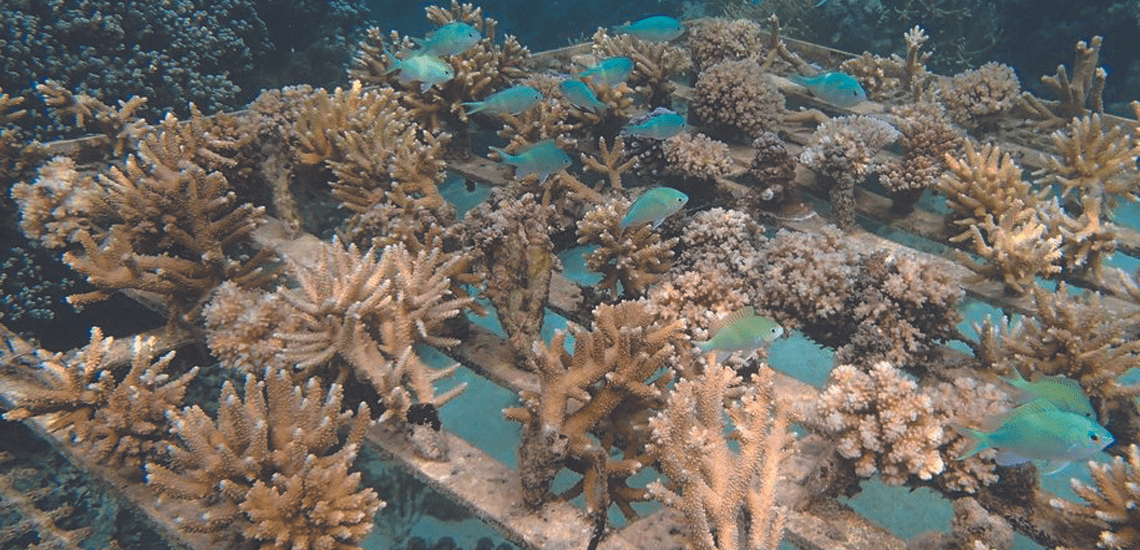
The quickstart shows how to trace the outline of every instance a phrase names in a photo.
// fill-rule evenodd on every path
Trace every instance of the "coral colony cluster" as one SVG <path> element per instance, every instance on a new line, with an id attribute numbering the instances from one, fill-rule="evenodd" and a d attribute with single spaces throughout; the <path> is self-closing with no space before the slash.
<path id="1" fill-rule="evenodd" d="M 1022 93 L 1013 69 L 995 62 L 948 77 L 927 72 L 924 30 L 908 31 L 906 55 L 843 57 L 779 37 L 779 21 L 709 19 L 683 23 L 660 16 L 596 32 L 587 44 L 534 55 L 478 8 L 454 1 L 426 9 L 435 30 L 421 39 L 371 28 L 346 72 L 353 84 L 331 90 L 302 86 L 267 90 L 240 113 L 140 119 L 143 96 L 112 104 L 46 79 L 37 92 L 54 117 L 100 136 L 67 143 L 35 144 L 19 125 L 28 107 L 19 96 L 0 95 L 0 165 L 26 237 L 55 252 L 85 283 L 66 298 L 77 307 L 126 296 L 161 312 L 162 322 L 117 339 L 92 326 L 86 347 L 50 352 L 6 330 L 0 388 L 5 420 L 26 422 L 80 468 L 110 480 L 180 547 L 355 549 L 390 495 L 368 484 L 356 463 L 365 447 L 413 449 L 403 460 L 414 467 L 460 459 L 438 412 L 466 388 L 448 381 L 459 366 L 433 367 L 424 352 L 435 347 L 520 393 L 516 407 L 484 411 L 518 424 L 518 468 L 497 481 L 517 521 L 532 521 L 574 498 L 583 526 L 566 547 L 671 547 L 630 538 L 608 520 L 615 509 L 641 533 L 646 513 L 666 523 L 691 549 L 774 548 L 783 537 L 805 548 L 845 547 L 851 519 L 839 519 L 835 497 L 856 494 L 864 480 L 933 489 L 955 504 L 953 529 L 911 541 L 920 548 L 1009 548 L 1013 528 L 1047 547 L 1140 549 L 1140 386 L 1122 378 L 1139 363 L 1137 277 L 1107 264 L 1112 253 L 1140 251 L 1140 236 L 1115 221 L 1114 207 L 1140 198 L 1138 123 L 1102 113 L 1099 37 L 1078 44 L 1075 64 L 1046 79 L 1055 98 Z M 55 522 L 66 515 L 12 489 L 18 474 L 0 476 L 4 507 L 25 519 L 0 533 L 0 545 L 74 545 L 92 533 Z M 805 387 L 767 364 L 770 340 L 794 332 L 834 351 L 835 365 L 823 389 Z M 1072 502 L 1041 490 L 1038 470 L 1081 469 L 1105 451 Z M 943 257 L 892 244 L 862 230 L 875 219 L 942 245 Z M 495 189 L 479 205 L 458 208 L 441 189 L 451 173 Z M 979 324 L 976 340 L 959 330 L 966 293 L 1010 311 Z M 580 245 L 597 284 L 572 283 L 562 265 L 566 251 Z M 547 342 L 540 331 L 550 308 L 572 321 Z M 533 538 L 498 518 L 514 543 L 543 547 Z M 496 315 L 502 339 L 472 321 Z M 883 533 L 866 547 L 899 547 Z M 474 341 L 497 354 L 480 361 Z M 831 513 L 831 530 L 811 526 Z M 676 513 L 646 512 L 653 501 Z"/>

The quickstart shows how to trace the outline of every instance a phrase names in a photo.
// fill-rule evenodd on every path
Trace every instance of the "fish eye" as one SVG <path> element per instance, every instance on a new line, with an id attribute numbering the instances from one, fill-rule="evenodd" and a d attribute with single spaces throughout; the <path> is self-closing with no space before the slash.
<path id="1" fill-rule="evenodd" d="M 1089 435 L 1091 441 L 1095 443 L 1099 442 L 1100 438 L 1095 432 L 1090 432 Z"/>

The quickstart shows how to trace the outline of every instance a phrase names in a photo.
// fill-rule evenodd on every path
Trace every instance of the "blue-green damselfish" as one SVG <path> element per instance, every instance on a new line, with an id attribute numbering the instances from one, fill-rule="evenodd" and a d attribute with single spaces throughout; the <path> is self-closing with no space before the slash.
<path id="1" fill-rule="evenodd" d="M 497 114 L 503 113 L 518 114 L 535 106 L 542 100 L 543 94 L 536 88 L 524 86 L 516 86 L 494 93 L 481 101 L 461 103 L 464 107 L 472 107 L 467 113 L 468 115 L 478 112 Z"/>
<path id="2" fill-rule="evenodd" d="M 568 155 L 558 147 L 554 140 L 548 139 L 537 143 L 516 155 L 512 155 L 498 148 L 490 148 L 499 154 L 503 162 L 516 167 L 516 179 L 522 179 L 531 174 L 538 174 L 540 182 L 544 182 L 550 175 L 559 170 L 567 168 L 572 165 L 572 161 Z"/>
<path id="3" fill-rule="evenodd" d="M 645 18 L 635 22 L 613 28 L 615 32 L 631 35 L 639 39 L 651 42 L 667 42 L 676 38 L 684 33 L 685 28 L 677 19 L 667 16 L 659 15 Z"/>
<path id="4" fill-rule="evenodd" d="M 622 134 L 658 140 L 668 139 L 684 131 L 687 128 L 684 117 L 676 113 L 666 111 L 655 114 L 640 123 L 627 125 L 622 130 Z"/>
<path id="5" fill-rule="evenodd" d="M 680 191 L 667 187 L 658 187 L 644 192 L 629 208 L 621 221 L 622 228 L 648 223 L 655 229 L 667 218 L 682 209 L 688 200 L 688 196 Z"/>
<path id="6" fill-rule="evenodd" d="M 611 88 L 624 82 L 632 71 L 633 67 L 633 61 L 627 57 L 615 57 L 602 60 L 593 67 L 580 72 L 578 76 L 589 78 L 591 82 L 597 85 L 603 85 Z"/>
<path id="7" fill-rule="evenodd" d="M 854 77 L 841 72 L 826 72 L 813 77 L 791 76 L 792 81 L 809 89 L 813 94 L 827 102 L 837 106 L 850 108 L 867 99 L 866 92 Z"/>
<path id="8" fill-rule="evenodd" d="M 437 56 L 457 55 L 465 52 L 481 40 L 481 36 L 478 30 L 466 23 L 456 21 L 448 23 L 429 33 L 426 38 L 422 40 L 413 38 L 413 42 L 417 43 L 418 49 L 411 52 L 412 56 L 424 55 Z"/>
<path id="9" fill-rule="evenodd" d="M 957 459 L 961 460 L 988 448 L 994 448 L 999 451 L 998 464 L 1007 466 L 1032 461 L 1043 461 L 1042 468 L 1048 475 L 1061 470 L 1070 462 L 1089 459 L 1098 452 L 1114 442 L 1113 436 L 1096 421 L 1077 414 L 1059 409 L 1046 399 L 1038 399 L 1027 404 L 1019 406 L 1005 416 L 995 430 L 987 432 L 955 425 L 955 429 L 975 440 L 975 445 Z"/>
<path id="10" fill-rule="evenodd" d="M 1052 376 L 1039 376 L 1032 382 L 1025 380 L 1017 370 L 1013 368 L 1013 377 L 1002 379 L 1019 391 L 1018 402 L 1023 404 L 1039 399 L 1045 399 L 1061 410 L 1071 412 L 1093 420 L 1098 418 L 1088 398 L 1075 380 L 1060 375 Z"/>
<path id="11" fill-rule="evenodd" d="M 451 80 L 455 76 L 451 66 L 437 57 L 428 55 L 419 55 L 404 59 L 400 59 L 388 54 L 393 63 L 386 72 L 388 73 L 399 71 L 398 80 L 401 84 L 407 84 L 411 82 L 421 82 L 421 92 L 427 92 L 433 85 L 437 86 Z"/>
<path id="12" fill-rule="evenodd" d="M 570 78 L 562 81 L 559 85 L 559 91 L 574 107 L 596 113 L 602 112 L 610 108 L 609 105 L 599 100 L 591 88 L 583 82 L 579 80 Z"/>
<path id="13" fill-rule="evenodd" d="M 770 318 L 756 315 L 754 309 L 750 306 L 746 306 L 719 320 L 710 330 L 713 334 L 710 340 L 702 342 L 694 342 L 695 346 L 703 352 L 720 351 L 730 353 L 740 351 L 744 351 L 750 354 L 770 343 L 783 334 L 783 329 L 777 322 Z"/>

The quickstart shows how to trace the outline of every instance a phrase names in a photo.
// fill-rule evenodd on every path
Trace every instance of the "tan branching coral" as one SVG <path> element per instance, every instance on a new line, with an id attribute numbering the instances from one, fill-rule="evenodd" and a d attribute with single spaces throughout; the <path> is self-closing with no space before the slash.
<path id="1" fill-rule="evenodd" d="M 1107 219 L 1110 215 L 1110 210 L 1120 198 L 1132 202 L 1140 199 L 1140 170 L 1137 166 L 1137 160 L 1140 155 L 1140 146 L 1131 130 L 1104 120 L 1100 114 L 1096 113 L 1079 118 L 1074 118 L 1065 131 L 1058 130 L 1052 134 L 1053 143 L 1060 157 L 1048 157 L 1047 166 L 1034 174 L 1043 178 L 1043 183 L 1059 183 L 1066 192 L 1084 197 L 1089 196 L 1099 197 L 1108 208 L 1100 213 Z"/>
<path id="2" fill-rule="evenodd" d="M 593 36 L 593 51 L 598 58 L 617 57 L 626 57 L 634 61 L 634 67 L 627 80 L 628 84 L 646 99 L 651 106 L 668 105 L 675 87 L 671 80 L 690 68 L 692 64 L 688 52 L 677 46 L 662 42 L 655 43 L 644 41 L 628 34 L 615 36 L 609 35 L 605 29 L 599 28 Z"/>
<path id="3" fill-rule="evenodd" d="M 98 289 L 69 297 L 71 303 L 84 304 L 104 299 L 120 289 L 134 289 L 158 293 L 165 301 L 171 322 L 185 322 L 195 317 L 206 295 L 225 279 L 257 285 L 268 277 L 259 269 L 271 253 L 264 250 L 247 259 L 234 258 L 235 247 L 245 241 L 263 216 L 264 209 L 239 201 L 223 171 L 234 167 L 235 161 L 225 155 L 240 144 L 211 132 L 216 126 L 198 116 L 182 123 L 170 116 L 138 143 L 138 153 L 100 174 L 95 186 L 66 161 L 53 162 L 38 181 L 15 192 L 27 216 L 26 227 L 44 222 L 30 234 L 49 244 L 78 243 L 82 249 L 65 252 L 64 260 Z M 56 188 L 73 187 L 62 195 L 55 194 Z"/>
<path id="4" fill-rule="evenodd" d="M 289 259 L 290 272 L 297 284 L 296 289 L 279 289 L 277 293 L 300 320 L 297 330 L 277 332 L 283 343 L 282 354 L 302 370 L 319 369 L 335 364 L 338 358 L 353 367 L 360 377 L 370 382 L 384 401 L 387 416 L 397 422 L 405 422 L 408 409 L 413 403 L 429 403 L 438 407 L 462 391 L 462 385 L 437 396 L 434 385 L 436 381 L 453 373 L 454 368 L 435 371 L 416 359 L 412 347 L 417 343 L 445 347 L 457 344 L 457 340 L 443 334 L 442 325 L 471 303 L 471 297 L 455 297 L 450 290 L 450 273 L 469 260 L 464 255 L 443 253 L 437 246 L 413 254 L 401 245 L 390 245 L 378 254 L 373 248 L 362 254 L 354 246 L 335 242 L 324 245 L 316 259 Z"/>
<path id="5" fill-rule="evenodd" d="M 75 126 L 81 128 L 90 128 L 106 136 L 110 141 L 113 154 L 117 156 L 133 149 L 133 145 L 146 128 L 146 121 L 136 115 L 137 111 L 145 105 L 147 98 L 134 96 L 127 100 L 119 100 L 119 109 L 106 105 L 96 98 L 83 93 L 75 94 L 64 88 L 59 82 L 48 80 L 37 86 L 37 90 L 42 94 L 45 104 L 54 109 L 56 117 L 62 122 L 65 117 L 69 116 L 73 117 Z"/>
<path id="6" fill-rule="evenodd" d="M 472 230 L 474 245 L 481 255 L 478 264 L 486 284 L 483 294 L 492 302 L 501 325 L 508 335 L 508 342 L 515 355 L 516 364 L 524 364 L 532 349 L 532 343 L 541 339 L 541 332 L 552 274 L 559 264 L 550 235 L 554 213 L 553 208 L 543 208 L 530 193 L 518 198 L 497 197 L 469 212 L 465 221 Z"/>
<path id="7" fill-rule="evenodd" d="M 224 383 L 217 421 L 194 405 L 174 416 L 174 429 L 182 445 L 169 445 L 170 463 L 147 463 L 147 484 L 169 498 L 195 501 L 205 512 L 180 517 L 178 523 L 187 531 L 211 533 L 232 545 L 242 541 L 260 548 L 325 549 L 352 549 L 371 530 L 374 513 L 383 505 L 374 490 L 360 487 L 360 473 L 349 473 L 370 418 L 368 406 L 362 403 L 355 413 L 341 411 L 342 388 L 338 383 L 326 390 L 313 378 L 302 388 L 294 385 L 287 371 L 269 369 L 263 381 L 247 374 L 243 401 L 231 382 Z M 351 427 L 350 433 L 343 440 L 338 432 Z"/>
<path id="8" fill-rule="evenodd" d="M 1033 286 L 1034 311 L 1032 317 L 1026 316 L 1012 329 L 1005 318 L 996 326 L 989 318 L 977 329 L 982 338 L 980 348 L 987 363 L 1004 372 L 1015 368 L 1029 380 L 1038 375 L 1063 375 L 1079 382 L 1084 392 L 1094 400 L 1107 404 L 1113 401 L 1140 395 L 1140 384 L 1122 384 L 1118 378 L 1135 365 L 1140 353 L 1140 342 L 1129 336 L 1129 319 L 1106 310 L 1098 293 L 1087 293 L 1082 296 L 1071 296 L 1066 284 L 1060 283 L 1056 292 Z"/>
<path id="9" fill-rule="evenodd" d="M 398 93 L 390 88 L 364 90 L 359 80 L 346 90 L 338 88 L 331 93 L 319 89 L 306 97 L 299 109 L 299 115 L 292 125 L 297 142 L 296 160 L 304 165 L 327 164 L 337 178 L 333 185 L 333 194 L 349 209 L 359 214 L 378 202 L 387 201 L 429 209 L 439 208 L 444 202 L 437 189 L 443 170 L 441 143 L 447 137 L 425 131 L 411 121 L 407 110 L 399 104 Z"/>
<path id="10" fill-rule="evenodd" d="M 1083 196 L 1079 215 L 1070 214 L 1066 209 L 1061 207 L 1057 197 L 1039 208 L 1039 214 L 1046 225 L 1050 236 L 1057 236 L 1061 237 L 1062 265 L 1066 271 L 1076 274 L 1090 274 L 1095 281 L 1105 281 L 1107 276 L 1103 266 L 1104 260 L 1116 251 L 1117 230 L 1115 225 L 1102 219 L 1100 198 L 1092 195 Z"/>
<path id="11" fill-rule="evenodd" d="M 1049 86 L 1060 97 L 1056 101 L 1042 100 L 1029 93 L 1021 95 L 1032 116 L 1041 120 L 1043 125 L 1049 127 L 1065 124 L 1069 119 L 1085 115 L 1089 110 L 1093 113 L 1103 113 L 1103 92 L 1108 72 L 1102 67 L 1097 66 L 1103 38 L 1099 36 L 1093 36 L 1089 42 L 1077 41 L 1073 69 L 1073 77 L 1069 77 L 1064 65 L 1058 65 L 1056 74 L 1042 76 L 1042 82 Z"/>
<path id="12" fill-rule="evenodd" d="M 534 107 L 518 114 L 503 113 L 498 115 L 503 124 L 496 134 L 509 142 L 503 149 L 511 153 L 517 153 L 531 145 L 547 139 L 555 139 L 562 147 L 573 146 L 576 141 L 572 136 L 581 126 L 574 118 L 573 114 L 577 112 L 569 103 L 554 98 L 546 97 Z"/>
<path id="13" fill-rule="evenodd" d="M 680 321 L 664 324 L 657 323 L 641 302 L 624 302 L 615 306 L 601 305 L 594 311 L 594 330 L 573 330 L 574 352 L 568 352 L 564 346 L 570 333 L 558 330 L 548 347 L 536 343 L 534 368 L 540 379 L 540 392 L 522 392 L 524 406 L 503 410 L 507 418 L 524 424 L 519 454 L 524 501 L 530 506 L 538 506 L 551 498 L 550 485 L 556 473 L 563 467 L 569 467 L 584 475 L 580 482 L 559 497 L 570 498 L 584 493 L 588 514 L 603 518 L 612 502 L 628 517 L 637 517 L 630 503 L 649 499 L 644 490 L 629 487 L 625 482 L 651 460 L 644 453 L 644 434 L 639 438 L 633 425 L 641 416 L 633 411 L 659 407 L 663 399 L 662 389 L 672 379 L 668 374 L 655 376 L 674 352 L 681 325 Z M 612 458 L 612 445 L 620 445 L 622 458 Z M 596 441 L 590 433 L 599 430 Z M 627 411 L 620 407 L 636 404 Z"/>
<path id="14" fill-rule="evenodd" d="M 684 177 L 706 180 L 714 180 L 719 177 L 727 176 L 737 171 L 737 167 L 729 154 L 729 149 L 727 144 L 710 138 L 700 133 L 690 133 L 686 132 L 665 140 L 662 145 L 668 169 Z"/>
<path id="15" fill-rule="evenodd" d="M 654 497 L 683 514 L 690 547 L 705 550 L 722 550 L 742 548 L 775 550 L 783 534 L 787 511 L 776 503 L 775 486 L 779 477 L 781 461 L 788 455 L 784 447 L 790 440 L 787 416 L 776 399 L 773 381 L 775 371 L 763 366 L 746 387 L 733 370 L 710 359 L 703 373 L 695 379 L 681 379 L 670 394 L 665 409 L 650 420 L 654 445 L 652 450 L 668 480 L 667 484 L 657 480 L 648 486 Z M 737 440 L 738 446 L 730 445 L 729 439 Z M 725 435 L 731 424 L 732 433 Z"/>
<path id="16" fill-rule="evenodd" d="M 830 180 L 829 192 L 835 224 L 842 229 L 849 230 L 855 227 L 855 206 L 854 189 L 864 178 L 880 169 L 879 164 L 873 160 L 878 151 L 898 138 L 900 133 L 888 123 L 864 115 L 854 115 L 831 119 L 818 127 L 800 156 L 801 162 Z"/>
<path id="17" fill-rule="evenodd" d="M 26 172 L 47 156 L 43 148 L 38 142 L 28 139 L 17 123 L 27 115 L 27 110 L 20 108 L 26 98 L 20 97 L 12 97 L 0 90 L 0 181 L 14 181 L 22 176 L 27 176 Z"/>
<path id="18" fill-rule="evenodd" d="M 596 172 L 605 176 L 611 188 L 619 190 L 623 189 L 622 180 L 622 175 L 630 170 L 637 163 L 637 157 L 626 155 L 626 146 L 625 141 L 621 136 L 613 137 L 613 145 L 608 147 L 605 137 L 598 137 L 598 156 L 581 153 L 580 158 L 585 170 Z M 592 198 L 600 201 L 600 195 Z"/>
<path id="19" fill-rule="evenodd" d="M 1075 479 L 1071 481 L 1073 489 L 1088 504 L 1078 504 L 1059 498 L 1054 498 L 1049 504 L 1094 524 L 1102 529 L 1097 547 L 1113 550 L 1128 550 L 1140 547 L 1140 507 L 1136 506 L 1140 499 L 1140 447 L 1133 443 L 1127 449 L 1124 457 L 1116 456 L 1108 465 L 1089 461 L 1089 468 L 1095 487 Z"/>
<path id="20" fill-rule="evenodd" d="M 48 429 L 67 431 L 75 445 L 95 461 L 123 466 L 127 475 L 137 474 L 144 461 L 155 460 L 164 454 L 170 425 L 167 414 L 180 407 L 188 385 L 198 372 L 197 366 L 173 379 L 165 371 L 175 356 L 173 351 L 156 358 L 155 339 L 138 337 L 133 340 L 129 370 L 124 378 L 117 381 L 113 373 L 120 365 L 113 362 L 114 338 L 104 338 L 100 328 L 93 328 L 89 344 L 70 357 L 36 349 L 30 371 L 0 375 L 4 385 L 14 390 L 16 406 L 3 416 L 9 420 L 48 415 Z"/>
<path id="21" fill-rule="evenodd" d="M 897 102 L 903 100 L 918 101 L 929 88 L 935 77 L 925 69 L 925 64 L 931 57 L 931 52 L 921 52 L 921 48 L 929 38 L 922 28 L 915 26 L 903 35 L 907 48 L 906 59 L 894 54 L 886 58 L 866 52 L 859 56 L 842 62 L 838 68 L 856 78 L 872 100 Z"/>
<path id="22" fill-rule="evenodd" d="M 1022 178 L 1022 169 L 1012 159 L 1010 154 L 994 144 L 988 144 L 978 151 L 970 140 L 964 142 L 964 158 L 959 158 L 947 153 L 944 160 L 951 171 L 943 174 L 938 183 L 938 191 L 947 197 L 948 206 L 952 209 L 951 221 L 962 228 L 955 238 L 963 239 L 970 234 L 969 226 L 983 223 L 989 215 L 998 220 L 1008 212 L 1017 212 L 1040 205 L 1049 190 L 1034 191 L 1033 186 Z"/>
<path id="23" fill-rule="evenodd" d="M 971 225 L 968 232 L 952 238 L 952 242 L 972 241 L 974 253 L 983 259 L 983 263 L 976 262 L 962 252 L 958 259 L 982 278 L 1001 279 L 1007 292 L 1023 295 L 1036 281 L 1037 277 L 1050 277 L 1060 274 L 1063 255 L 1061 235 L 1049 236 L 1048 228 L 1034 208 L 1017 211 L 1007 211 L 995 220 L 994 216 L 989 214 L 979 223 Z"/>
<path id="24" fill-rule="evenodd" d="M 988 132 L 996 129 L 998 121 L 1019 104 L 1019 82 L 1012 68 L 1001 63 L 989 62 L 976 69 L 970 69 L 942 82 L 939 91 L 939 98 L 954 122 L 966 129 L 972 131 Z"/>
<path id="25" fill-rule="evenodd" d="M 783 116 L 784 98 L 757 62 L 750 59 L 721 61 L 701 72 L 696 82 L 691 109 L 695 118 L 708 125 L 710 131 L 732 134 L 741 132 L 752 138 L 758 137 L 766 131 L 775 131 Z"/>
<path id="26" fill-rule="evenodd" d="M 892 208 L 897 211 L 907 211 L 917 202 L 926 188 L 934 186 L 947 167 L 946 156 L 956 152 L 962 139 L 949 123 L 942 109 L 934 103 L 917 103 L 892 109 L 891 122 L 900 132 L 899 140 L 903 153 L 902 159 L 887 162 L 882 168 L 879 179 L 882 184 L 892 192 Z"/>
<path id="27" fill-rule="evenodd" d="M 662 240 L 660 234 L 647 224 L 623 228 L 620 221 L 629 207 L 629 202 L 623 199 L 611 199 L 591 210 L 577 223 L 578 243 L 596 245 L 597 249 L 587 255 L 587 266 L 590 270 L 603 274 L 603 279 L 596 285 L 600 289 L 607 290 L 616 296 L 619 282 L 624 296 L 640 296 L 669 269 L 673 255 L 672 247 L 677 243 L 677 238 Z"/>
<path id="28" fill-rule="evenodd" d="M 248 204 L 239 204 L 223 175 L 217 172 L 207 172 L 194 164 L 186 163 L 177 172 L 156 164 L 146 168 L 131 156 L 123 170 L 114 167 L 100 181 L 107 189 L 107 201 L 123 219 L 100 239 L 85 230 L 75 235 L 84 250 L 80 253 L 66 252 L 63 259 L 99 290 L 70 296 L 69 302 L 83 304 L 105 299 L 115 290 L 136 289 L 158 293 L 166 298 L 171 320 L 196 316 L 202 298 L 223 281 L 229 279 L 254 283 L 265 278 L 258 268 L 270 254 L 266 251 L 245 262 L 229 259 L 226 248 L 245 239 L 255 228 L 265 209 Z"/>

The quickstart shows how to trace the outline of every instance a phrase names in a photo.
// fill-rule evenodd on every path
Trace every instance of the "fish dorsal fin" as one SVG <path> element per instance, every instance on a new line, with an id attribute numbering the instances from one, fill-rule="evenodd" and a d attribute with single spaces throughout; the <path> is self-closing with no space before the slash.
<path id="1" fill-rule="evenodd" d="M 1054 404 L 1047 399 L 1040 398 L 1025 404 L 1017 407 L 1008 413 L 1003 422 L 1008 423 L 1018 419 L 1030 417 L 1041 414 L 1061 411 Z"/>
<path id="2" fill-rule="evenodd" d="M 1079 391 L 1083 392 L 1079 383 L 1075 380 L 1062 375 L 1051 375 L 1049 376 L 1041 376 L 1034 382 L 1047 382 Z"/>
<path id="3" fill-rule="evenodd" d="M 718 332 L 724 328 L 732 325 L 742 319 L 755 316 L 754 308 L 751 306 L 745 306 L 722 317 L 716 320 L 710 325 L 710 336 L 715 336 Z"/>

